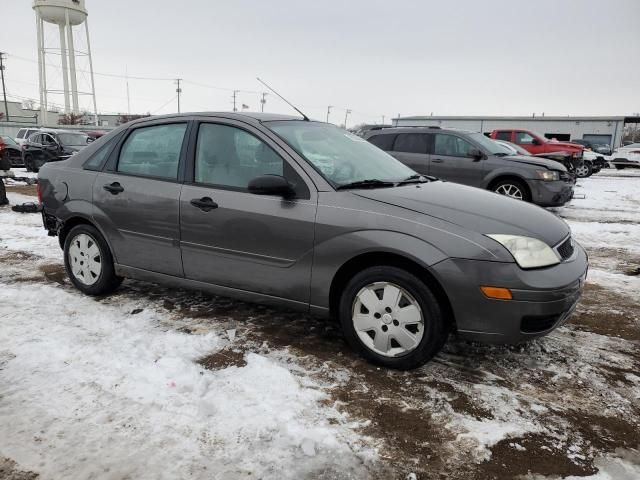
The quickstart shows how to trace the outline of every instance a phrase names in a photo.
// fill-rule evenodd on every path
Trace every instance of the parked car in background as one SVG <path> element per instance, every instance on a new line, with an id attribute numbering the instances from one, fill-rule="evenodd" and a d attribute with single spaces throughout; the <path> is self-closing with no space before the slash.
<path id="1" fill-rule="evenodd" d="M 21 147 L 27 140 L 32 134 L 40 130 L 40 128 L 38 127 L 31 127 L 29 128 L 21 128 L 16 135 L 15 140 L 17 144 Z"/>
<path id="2" fill-rule="evenodd" d="M 0 135 L 0 158 L 4 159 L 8 162 L 11 167 L 19 167 L 23 166 L 22 153 L 20 146 L 10 137 L 6 135 Z"/>
<path id="3" fill-rule="evenodd" d="M 490 138 L 498 140 L 505 140 L 517 144 L 532 154 L 545 154 L 559 152 L 565 152 L 576 158 L 581 158 L 584 146 L 578 144 L 567 142 L 561 142 L 547 139 L 544 135 L 528 130 L 518 129 L 496 129 L 491 132 Z"/>
<path id="4" fill-rule="evenodd" d="M 50 234 L 57 235 L 64 250 L 65 267 L 72 284 L 87 295 L 103 295 L 115 290 L 125 276 L 339 318 L 347 343 L 368 360 L 387 367 L 407 369 L 423 365 L 440 350 L 452 330 L 464 338 L 495 343 L 519 342 L 549 333 L 570 317 L 581 294 L 588 266 L 586 252 L 572 238 L 568 225 L 555 215 L 533 205 L 478 189 L 426 178 L 359 137 L 332 125 L 287 116 L 262 114 L 200 113 L 147 118 L 125 124 L 65 161 L 44 164 L 37 184 L 42 201 L 44 226 Z M 542 177 L 555 177 L 553 171 L 537 164 Z M 467 161 L 481 161 L 477 154 Z"/>
<path id="5" fill-rule="evenodd" d="M 632 143 L 616 149 L 614 151 L 610 157 L 610 162 L 616 169 L 633 168 L 640 168 L 640 143 Z"/>
<path id="6" fill-rule="evenodd" d="M 589 149 L 596 153 L 604 155 L 610 155 L 612 151 L 610 145 L 605 144 L 595 143 L 589 140 L 583 139 L 572 139 L 571 142 L 583 145 L 585 149 Z"/>
<path id="7" fill-rule="evenodd" d="M 107 134 L 109 132 L 102 130 L 94 130 L 96 131 L 91 131 L 85 132 L 88 137 L 88 141 L 89 143 L 94 141 L 99 138 Z"/>
<path id="8" fill-rule="evenodd" d="M 561 206 L 572 198 L 574 182 L 564 166 L 551 160 L 516 154 L 480 133 L 455 129 L 445 129 L 437 127 L 405 127 L 403 128 L 390 128 L 370 132 L 364 137 L 370 142 L 384 150 L 419 173 L 450 181 L 481 188 L 543 206 Z"/>
<path id="9" fill-rule="evenodd" d="M 357 127 L 357 128 L 349 130 L 353 133 L 361 137 L 363 137 L 370 131 L 376 130 L 380 130 L 384 128 L 391 128 L 393 125 L 383 124 L 365 124 Z"/>
<path id="10" fill-rule="evenodd" d="M 523 148 L 513 143 L 503 140 L 493 140 L 497 143 L 516 155 L 530 156 L 546 158 L 558 162 L 563 165 L 571 176 L 575 179 L 576 175 L 576 168 L 583 163 L 583 161 L 574 159 L 571 155 L 567 156 L 565 153 L 543 154 L 533 155 Z"/>
<path id="11" fill-rule="evenodd" d="M 43 129 L 31 135 L 24 144 L 22 151 L 24 165 L 28 171 L 38 172 L 43 165 L 48 162 L 63 160 L 73 155 L 88 145 L 88 137 L 85 133 L 66 130 Z"/>

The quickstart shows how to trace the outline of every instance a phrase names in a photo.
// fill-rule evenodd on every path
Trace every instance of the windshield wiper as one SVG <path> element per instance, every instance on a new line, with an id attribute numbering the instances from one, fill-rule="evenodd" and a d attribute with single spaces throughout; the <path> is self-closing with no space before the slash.
<path id="1" fill-rule="evenodd" d="M 339 185 L 336 189 L 337 190 L 349 189 L 354 188 L 373 188 L 392 187 L 396 185 L 393 182 L 376 179 L 367 179 L 348 183 L 343 185 Z"/>
<path id="2" fill-rule="evenodd" d="M 435 178 L 419 174 L 414 174 L 398 182 L 397 185 L 401 185 L 411 183 L 424 183 L 430 180 L 435 180 Z"/>
<path id="3" fill-rule="evenodd" d="M 492 154 L 499 157 L 503 157 L 512 155 L 513 154 L 502 152 L 497 152 L 495 153 Z"/>

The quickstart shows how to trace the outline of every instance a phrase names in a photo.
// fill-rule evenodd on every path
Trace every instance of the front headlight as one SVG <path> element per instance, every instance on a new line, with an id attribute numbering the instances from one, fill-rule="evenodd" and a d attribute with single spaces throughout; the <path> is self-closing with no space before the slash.
<path id="1" fill-rule="evenodd" d="M 560 179 L 560 172 L 552 170 L 536 170 L 537 176 L 541 179 L 545 181 L 556 181 Z"/>
<path id="2" fill-rule="evenodd" d="M 505 247 L 512 254 L 518 265 L 522 268 L 536 268 L 554 265 L 560 263 L 560 259 L 556 253 L 545 243 L 535 238 L 513 235 L 496 234 L 486 235 L 495 240 Z"/>

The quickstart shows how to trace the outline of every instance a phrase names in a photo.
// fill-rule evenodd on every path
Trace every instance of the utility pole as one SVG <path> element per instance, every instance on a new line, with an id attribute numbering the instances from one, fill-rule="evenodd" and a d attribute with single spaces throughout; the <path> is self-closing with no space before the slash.
<path id="1" fill-rule="evenodd" d="M 260 100 L 261 106 L 261 112 L 264 112 L 264 106 L 266 103 L 266 95 L 269 93 L 263 92 L 262 95 L 262 99 Z"/>
<path id="2" fill-rule="evenodd" d="M 332 106 L 328 106 L 327 109 L 327 115 L 326 122 L 329 123 L 329 118 L 331 109 L 333 108 Z"/>
<path id="3" fill-rule="evenodd" d="M 234 90 L 232 95 L 233 101 L 233 112 L 237 112 L 236 103 L 237 93 L 239 92 L 238 90 Z"/>
<path id="4" fill-rule="evenodd" d="M 384 126 L 385 122 L 385 115 L 382 115 L 382 123 Z"/>
<path id="5" fill-rule="evenodd" d="M 131 116 L 130 101 L 129 83 L 128 74 L 128 68 L 129 67 L 125 66 L 126 90 L 127 100 L 127 114 Z"/>
<path id="6" fill-rule="evenodd" d="M 345 114 L 345 119 L 344 124 L 345 130 L 347 127 L 347 118 L 351 111 L 350 109 L 346 109 Z"/>
<path id="7" fill-rule="evenodd" d="M 181 86 L 180 88 L 180 83 L 182 79 L 179 78 L 175 80 L 175 82 L 177 86 L 176 90 L 177 94 L 177 107 L 178 113 L 181 113 L 180 100 L 181 95 L 182 91 Z"/>
<path id="8" fill-rule="evenodd" d="M 7 123 L 9 121 L 9 117 L 8 106 L 6 95 L 6 91 L 4 75 L 4 68 L 5 68 L 3 63 L 4 57 L 4 52 L 0 52 L 0 71 L 2 82 L 3 93 L 5 110 L 6 115 L 6 119 Z"/>

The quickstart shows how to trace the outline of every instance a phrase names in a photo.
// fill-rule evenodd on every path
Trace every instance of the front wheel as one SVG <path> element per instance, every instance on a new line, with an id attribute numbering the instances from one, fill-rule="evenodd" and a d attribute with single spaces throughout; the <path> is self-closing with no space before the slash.
<path id="1" fill-rule="evenodd" d="M 623 165 L 615 164 L 615 168 L 618 170 L 621 170 L 625 168 L 625 165 Z"/>
<path id="2" fill-rule="evenodd" d="M 406 370 L 418 367 L 426 363 L 440 350 L 446 341 L 448 334 L 442 310 L 437 299 L 429 287 L 416 276 L 400 268 L 389 266 L 376 266 L 365 269 L 354 276 L 345 287 L 339 305 L 339 316 L 344 335 L 351 348 L 370 362 L 386 367 Z"/>
<path id="3" fill-rule="evenodd" d="M 593 172 L 593 170 L 591 164 L 587 162 L 583 162 L 577 167 L 576 168 L 576 173 L 577 177 L 581 178 L 585 178 L 591 176 Z"/>
<path id="4" fill-rule="evenodd" d="M 532 200 L 527 186 L 521 181 L 510 179 L 499 180 L 493 187 L 492 190 L 496 193 L 512 198 L 529 202 Z"/>
<path id="5" fill-rule="evenodd" d="M 113 291 L 122 283 L 122 278 L 116 276 L 114 266 L 113 258 L 106 242 L 98 230 L 90 225 L 83 224 L 75 227 L 68 233 L 64 245 L 64 253 L 65 267 L 68 275 L 74 286 L 87 295 L 104 295 Z"/>

